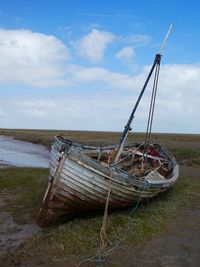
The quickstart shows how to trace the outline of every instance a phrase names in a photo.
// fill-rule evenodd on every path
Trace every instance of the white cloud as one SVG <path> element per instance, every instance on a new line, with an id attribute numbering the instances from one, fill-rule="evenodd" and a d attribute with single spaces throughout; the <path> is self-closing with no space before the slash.
<path id="1" fill-rule="evenodd" d="M 133 60 L 135 56 L 135 52 L 133 48 L 129 46 L 130 47 L 125 47 L 116 54 L 115 57 L 118 59 L 130 69 L 132 70 L 136 70 L 138 66 L 133 62 Z"/>
<path id="2" fill-rule="evenodd" d="M 0 64 L 0 84 L 23 84 L 36 87 L 70 87 L 75 86 L 82 81 L 86 83 L 92 81 L 101 80 L 111 86 L 126 88 L 130 86 L 135 79 L 131 76 L 113 72 L 102 68 L 85 68 L 76 65 L 76 70 L 78 67 L 79 73 L 73 73 L 71 65 L 67 64 L 70 58 L 70 54 L 68 48 L 63 43 L 53 36 L 37 33 L 27 30 L 10 30 L 0 29 L 0 55 L 1 59 Z M 95 29 L 92 29 L 89 34 L 85 36 L 76 43 L 76 47 L 81 55 L 89 59 L 91 62 L 96 63 L 101 62 L 108 44 L 116 38 L 112 33 Z M 134 51 L 132 47 L 125 47 L 115 56 L 121 60 L 130 67 L 132 67 L 132 63 L 131 61 L 134 56 Z"/>
<path id="3" fill-rule="evenodd" d="M 162 65 L 161 67 L 158 88 L 158 105 L 160 102 L 161 113 L 166 116 L 166 114 L 178 112 L 182 109 L 182 114 L 194 112 L 195 108 L 200 107 L 199 103 L 200 101 L 200 92 L 199 88 L 200 80 L 200 65 L 196 64 L 192 65 L 180 65 Z M 146 66 L 141 70 L 139 74 L 135 75 L 122 74 L 122 73 L 110 71 L 104 68 L 94 67 L 90 68 L 82 67 L 78 65 L 69 65 L 66 70 L 66 71 L 71 78 L 74 85 L 80 88 L 83 85 L 93 83 L 93 90 L 97 92 L 96 87 L 99 88 L 99 85 L 103 87 L 105 91 L 112 91 L 118 94 L 131 95 L 129 94 L 138 95 L 152 66 Z M 152 78 L 151 81 L 146 90 L 145 95 L 149 95 L 151 91 Z M 194 116 L 196 116 L 195 112 Z"/>
<path id="4" fill-rule="evenodd" d="M 94 90 L 88 92 L 83 89 L 82 93 L 77 91 L 73 92 L 69 92 L 64 95 L 55 97 L 37 97 L 26 99 L 17 100 L 5 99 L 0 100 L 1 110 L 1 127 L 15 127 L 72 129 L 99 130 L 121 130 L 125 124 L 128 117 L 135 103 L 149 70 L 151 66 L 146 66 L 140 74 L 132 77 L 127 75 L 108 71 L 102 68 L 85 68 L 78 66 L 72 66 L 68 70 L 71 75 L 72 79 L 76 81 L 77 86 L 82 90 L 82 85 L 94 82 Z M 153 131 L 162 132 L 187 132 L 200 133 L 200 126 L 198 125 L 200 109 L 200 93 L 199 89 L 200 79 L 200 65 L 162 65 L 161 69 L 155 111 L 153 127 Z M 145 131 L 151 90 L 151 86 L 148 86 L 139 106 L 133 124 L 134 131 Z M 100 89 L 95 91 L 96 81 L 99 87 L 102 81 L 106 84 Z M 6 112 L 10 114 L 9 119 L 5 116 Z M 119 90 L 110 90 L 116 88 Z"/>
<path id="5" fill-rule="evenodd" d="M 119 36 L 119 38 L 118 39 L 124 42 L 131 44 L 135 47 L 146 45 L 150 42 L 151 39 L 150 36 L 146 35 L 138 34 L 130 34 L 132 35 L 123 36 Z"/>
<path id="6" fill-rule="evenodd" d="M 68 65 L 66 71 L 73 81 L 73 83 L 78 85 L 86 83 L 94 82 L 98 82 L 98 83 L 102 82 L 106 84 L 105 86 L 107 90 L 112 89 L 118 89 L 130 91 L 130 90 L 134 90 L 141 87 L 142 83 L 144 79 L 143 73 L 137 76 L 133 76 L 128 74 L 124 74 L 117 72 L 110 71 L 104 68 L 96 67 L 92 67 L 88 68 L 77 65 Z M 94 89 L 95 91 L 95 86 Z"/>
<path id="7" fill-rule="evenodd" d="M 63 78 L 63 65 L 65 61 L 69 59 L 70 55 L 68 49 L 63 43 L 53 36 L 37 33 L 27 30 L 10 30 L 0 29 L 0 74 L 0 83 L 23 83 L 29 85 L 41 87 L 46 87 L 59 86 L 65 84 L 66 82 Z"/>
<path id="8" fill-rule="evenodd" d="M 115 56 L 115 57 L 119 59 L 126 60 L 132 59 L 135 55 L 135 53 L 132 47 L 124 47 L 123 49 L 118 52 Z"/>
<path id="9" fill-rule="evenodd" d="M 109 43 L 113 41 L 115 38 L 115 37 L 112 33 L 104 31 L 101 31 L 96 29 L 92 29 L 90 33 L 85 36 L 76 43 L 76 48 L 80 54 L 82 56 L 88 59 L 92 63 L 97 63 L 102 62 L 104 55 L 104 53 Z"/>

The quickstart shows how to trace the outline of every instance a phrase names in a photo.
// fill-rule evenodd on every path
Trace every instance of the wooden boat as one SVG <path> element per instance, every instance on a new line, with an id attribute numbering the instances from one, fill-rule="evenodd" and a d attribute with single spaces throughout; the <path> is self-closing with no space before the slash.
<path id="1" fill-rule="evenodd" d="M 38 224 L 43 227 L 56 221 L 60 218 L 67 215 L 79 214 L 87 211 L 104 209 L 109 191 L 109 209 L 132 206 L 138 199 L 142 201 L 149 199 L 170 188 L 178 178 L 179 168 L 173 156 L 165 149 L 159 145 L 150 142 L 150 138 L 155 101 L 160 63 L 161 58 L 161 54 L 157 54 L 149 74 L 146 80 L 130 116 L 123 132 L 118 145 L 103 147 L 84 146 L 58 136 L 54 138 L 50 158 L 50 177 L 49 184 L 44 197 L 43 202 L 39 212 Z M 154 69 L 155 69 L 155 74 L 145 142 L 125 145 L 125 141 L 129 131 L 131 130 L 130 126 L 137 108 Z"/>
<path id="2" fill-rule="evenodd" d="M 148 154 L 143 155 L 145 146 L 139 143 L 126 145 L 117 164 L 110 165 L 110 162 L 117 149 L 117 146 L 98 147 L 84 146 L 58 136 L 53 141 L 50 159 L 50 178 L 48 187 L 39 214 L 38 224 L 42 227 L 57 221 L 61 217 L 67 215 L 78 214 L 85 211 L 104 209 L 107 197 L 108 190 L 111 178 L 111 190 L 109 204 L 109 209 L 131 206 L 139 199 L 146 200 L 155 196 L 171 187 L 178 178 L 179 168 L 174 158 L 168 151 L 157 144 L 150 145 Z M 142 162 L 145 158 L 146 162 Z"/>

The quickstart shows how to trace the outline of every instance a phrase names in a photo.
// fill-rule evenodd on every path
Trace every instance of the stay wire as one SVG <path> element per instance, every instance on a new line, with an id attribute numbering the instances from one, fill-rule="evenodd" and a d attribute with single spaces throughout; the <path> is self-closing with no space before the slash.
<path id="1" fill-rule="evenodd" d="M 151 133 L 153 120 L 154 113 L 155 107 L 155 102 L 157 93 L 158 81 L 159 75 L 160 65 L 161 64 L 157 63 L 155 72 L 153 86 L 151 98 L 149 112 L 147 124 L 147 127 L 145 137 L 144 147 L 142 159 L 142 165 L 144 166 L 144 170 L 145 172 L 147 161 L 147 156 L 146 158 L 145 155 L 147 152 L 148 154 L 148 151 L 150 144 Z M 144 158 L 144 156 L 145 157 L 145 161 Z"/>
<path id="2" fill-rule="evenodd" d="M 159 72 L 160 68 L 160 64 L 157 65 L 155 83 L 154 97 L 153 102 L 152 113 L 150 125 L 149 134 L 149 140 L 150 138 L 150 137 L 152 129 L 152 124 L 154 115 L 155 103 L 157 92 L 158 84 Z"/>

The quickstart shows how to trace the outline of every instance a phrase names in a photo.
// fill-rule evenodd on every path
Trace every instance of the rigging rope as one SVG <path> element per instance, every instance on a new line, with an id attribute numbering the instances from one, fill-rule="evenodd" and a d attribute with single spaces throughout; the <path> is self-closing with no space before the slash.
<path id="1" fill-rule="evenodd" d="M 144 156 L 147 155 L 149 149 L 151 136 L 152 126 L 154 113 L 155 107 L 155 103 L 157 92 L 158 82 L 160 66 L 160 62 L 159 60 L 156 66 L 154 78 L 152 93 L 151 98 L 149 112 L 147 126 L 145 137 L 143 154 L 142 159 L 142 166 L 141 171 L 142 169 L 144 173 L 146 169 L 147 160 L 147 157 Z"/>
<path id="2" fill-rule="evenodd" d="M 102 222 L 102 226 L 100 232 L 100 251 L 103 251 L 107 244 L 108 239 L 106 233 L 106 229 L 108 213 L 108 208 L 110 196 L 111 191 L 112 179 L 112 171 L 110 168 L 110 175 L 109 180 L 108 191 L 107 196 L 106 203 L 104 211 L 103 221 Z"/>

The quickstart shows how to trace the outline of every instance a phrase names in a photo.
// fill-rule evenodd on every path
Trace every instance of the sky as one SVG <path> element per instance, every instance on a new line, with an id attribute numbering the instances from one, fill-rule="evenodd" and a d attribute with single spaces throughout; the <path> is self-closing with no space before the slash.
<path id="1" fill-rule="evenodd" d="M 122 131 L 132 110 L 154 60 L 155 56 L 159 51 L 170 24 L 175 25 L 168 39 L 162 55 L 156 103 L 152 131 L 168 133 L 200 133 L 200 125 L 199 121 L 200 105 L 200 2 L 196 0 L 187 1 L 169 0 L 144 0 L 102 1 L 78 0 L 0 0 L 0 128 L 50 129 L 71 130 Z M 147 88 L 136 112 L 132 125 L 133 131 L 144 132 L 146 129 L 152 85 L 152 80 Z"/>

